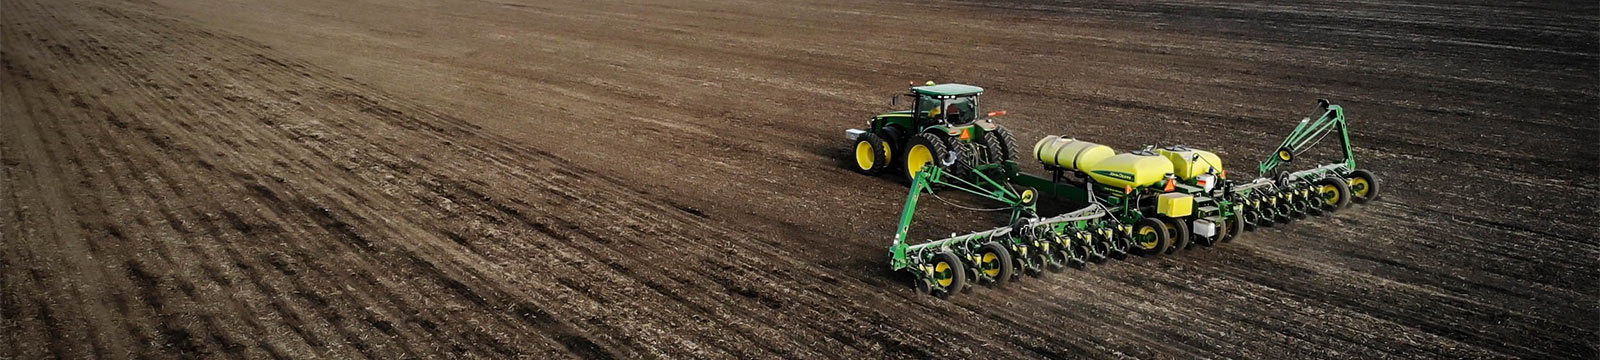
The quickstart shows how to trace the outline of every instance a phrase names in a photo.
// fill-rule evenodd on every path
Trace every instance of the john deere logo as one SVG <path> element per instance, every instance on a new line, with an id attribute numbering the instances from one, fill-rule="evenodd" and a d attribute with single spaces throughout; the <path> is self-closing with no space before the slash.
<path id="1" fill-rule="evenodd" d="M 1105 170 L 1098 170 L 1094 173 L 1118 179 L 1126 181 L 1133 181 L 1134 179 L 1133 174 L 1124 172 L 1111 171 Z"/>

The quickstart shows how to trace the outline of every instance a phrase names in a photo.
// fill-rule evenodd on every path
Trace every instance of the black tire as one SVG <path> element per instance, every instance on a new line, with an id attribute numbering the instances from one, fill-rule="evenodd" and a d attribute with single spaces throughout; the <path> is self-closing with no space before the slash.
<path id="1" fill-rule="evenodd" d="M 985 147 L 985 155 L 984 162 L 990 164 L 999 163 L 1005 160 L 1004 155 L 1004 146 L 996 133 L 992 132 L 985 132 L 982 137 Z"/>
<path id="2" fill-rule="evenodd" d="M 1071 239 L 1057 233 L 1056 235 L 1050 235 L 1051 237 L 1048 241 L 1049 250 L 1045 252 L 1049 260 L 1046 264 L 1046 269 L 1051 272 L 1058 273 L 1064 271 L 1073 257 L 1072 250 L 1066 243 Z"/>
<path id="3" fill-rule="evenodd" d="M 1074 265 L 1082 268 L 1086 266 L 1090 260 L 1093 251 L 1092 240 L 1092 235 L 1088 240 L 1077 238 L 1070 238 L 1071 243 L 1067 245 L 1071 247 L 1074 256 L 1069 261 L 1069 265 Z"/>
<path id="4" fill-rule="evenodd" d="M 1280 196 L 1277 203 L 1273 207 L 1274 213 L 1275 211 L 1274 220 L 1278 223 L 1287 224 L 1293 221 L 1294 219 L 1293 215 L 1294 211 L 1292 204 L 1293 200 L 1293 196 Z"/>
<path id="5" fill-rule="evenodd" d="M 1291 196 L 1292 201 L 1289 203 L 1290 215 L 1294 220 L 1301 220 L 1307 218 L 1309 210 L 1313 205 L 1312 200 L 1308 198 L 1310 195 L 1300 195 L 1297 190 L 1296 194 Z"/>
<path id="6" fill-rule="evenodd" d="M 994 287 L 1004 287 L 1012 277 L 1012 256 L 1006 248 L 995 242 L 990 242 L 981 246 L 977 254 L 977 262 L 974 266 L 979 274 L 992 282 Z"/>
<path id="7" fill-rule="evenodd" d="M 889 166 L 889 158 L 885 142 L 878 135 L 871 133 L 865 133 L 858 137 L 851 151 L 852 156 L 855 160 L 853 168 L 860 173 L 868 175 L 876 175 Z"/>
<path id="8" fill-rule="evenodd" d="M 1368 171 L 1363 169 L 1359 169 L 1352 172 L 1346 176 L 1348 189 L 1351 193 L 1351 198 L 1355 204 L 1364 204 L 1378 198 L 1380 188 L 1377 177 Z"/>
<path id="9" fill-rule="evenodd" d="M 1236 214 L 1228 218 L 1224 221 L 1231 223 L 1228 230 L 1229 230 L 1225 237 L 1223 237 L 1222 242 L 1230 242 L 1236 239 L 1242 235 L 1246 227 L 1244 219 L 1241 214 Z"/>
<path id="10" fill-rule="evenodd" d="M 1111 240 L 1098 233 L 1091 236 L 1088 246 L 1088 250 L 1086 256 L 1088 261 L 1096 263 L 1102 263 L 1106 260 L 1111 248 Z"/>
<path id="11" fill-rule="evenodd" d="M 1134 224 L 1132 247 L 1136 254 L 1143 256 L 1151 256 L 1164 254 L 1171 245 L 1170 231 L 1165 223 L 1159 219 L 1147 217 L 1140 220 Z"/>
<path id="12" fill-rule="evenodd" d="M 910 141 L 901 152 L 899 163 L 908 182 L 912 181 L 915 177 L 916 172 L 920 171 L 922 165 L 931 164 L 939 167 L 939 158 L 945 156 L 947 149 L 944 142 L 939 136 L 929 133 L 922 133 L 912 137 Z M 912 162 L 923 162 L 915 168 L 911 168 Z M 926 158 L 923 158 L 924 154 L 920 154 L 919 151 L 927 151 Z"/>
<path id="13" fill-rule="evenodd" d="M 1013 134 L 1005 127 L 996 125 L 995 129 L 991 132 L 998 136 L 1001 147 L 1001 156 L 1000 161 L 1016 161 L 1017 157 L 1017 140 Z"/>
<path id="14" fill-rule="evenodd" d="M 908 140 L 906 133 L 899 128 L 891 126 L 884 126 L 878 133 L 879 137 L 883 140 L 887 148 L 890 158 L 887 166 L 883 171 L 898 171 L 903 172 L 902 163 L 899 158 L 902 148 L 907 144 Z"/>
<path id="15" fill-rule="evenodd" d="M 1257 230 L 1259 223 L 1263 221 L 1260 215 L 1260 211 L 1256 206 L 1248 205 L 1242 208 L 1240 213 L 1235 215 L 1240 217 L 1245 223 L 1245 230 L 1252 231 Z M 1253 202 L 1255 201 L 1251 200 L 1249 201 Z"/>
<path id="16" fill-rule="evenodd" d="M 1171 231 L 1169 233 L 1173 245 L 1167 250 L 1167 254 L 1173 254 L 1180 250 L 1186 249 L 1190 245 L 1191 235 L 1189 227 L 1185 221 L 1180 218 L 1162 217 L 1162 221 L 1166 223 Z"/>
<path id="17" fill-rule="evenodd" d="M 977 164 L 984 161 L 982 153 L 969 152 L 970 147 L 966 146 L 963 140 L 955 137 L 947 137 L 947 150 L 957 152 L 955 160 L 950 166 L 946 168 L 948 173 L 963 179 L 975 179 L 976 177 L 972 175 Z"/>
<path id="18" fill-rule="evenodd" d="M 924 295 L 931 295 L 932 291 L 931 283 L 928 279 L 922 278 L 918 276 L 915 281 L 916 290 L 919 294 Z"/>
<path id="19" fill-rule="evenodd" d="M 930 263 L 934 268 L 934 273 L 930 281 L 936 282 L 934 285 L 943 288 L 937 295 L 942 298 L 947 298 L 951 295 L 959 292 L 966 286 L 966 271 L 963 266 L 960 258 L 949 252 L 940 252 L 934 256 Z"/>
<path id="20" fill-rule="evenodd" d="M 1046 255 L 1041 249 L 1031 246 L 1023 246 L 1028 250 L 1024 257 L 1027 259 L 1024 266 L 1025 274 L 1034 277 L 1041 277 L 1046 269 L 1047 263 Z"/>
<path id="21" fill-rule="evenodd" d="M 1330 212 L 1349 205 L 1351 201 L 1351 192 L 1348 184 L 1344 179 L 1336 177 L 1321 178 L 1314 184 L 1318 194 L 1317 199 L 1323 200 L 1317 205 L 1325 211 Z"/>

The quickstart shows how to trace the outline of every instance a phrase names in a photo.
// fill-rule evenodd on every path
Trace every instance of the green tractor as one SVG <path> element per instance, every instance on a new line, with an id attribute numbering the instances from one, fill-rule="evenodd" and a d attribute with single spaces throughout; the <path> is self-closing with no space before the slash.
<path id="1" fill-rule="evenodd" d="M 913 109 L 877 115 L 868 120 L 867 129 L 847 129 L 846 136 L 854 145 L 855 170 L 864 174 L 874 175 L 887 171 L 901 172 L 909 182 L 926 165 L 931 164 L 943 168 L 951 175 L 972 180 L 976 172 L 997 168 L 997 164 L 1015 160 L 1017 148 L 1015 137 L 1003 127 L 995 123 L 993 118 L 1004 114 L 1004 110 L 980 114 L 979 99 L 983 92 L 981 87 L 958 84 L 935 84 L 931 81 L 923 86 L 912 86 L 910 91 L 892 98 L 891 103 L 898 107 L 902 97 L 909 98 Z"/>

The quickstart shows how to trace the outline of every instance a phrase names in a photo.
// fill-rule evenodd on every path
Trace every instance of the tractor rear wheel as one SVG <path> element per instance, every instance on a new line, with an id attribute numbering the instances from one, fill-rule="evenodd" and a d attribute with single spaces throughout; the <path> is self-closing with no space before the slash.
<path id="1" fill-rule="evenodd" d="M 933 268 L 933 272 L 930 280 L 934 283 L 933 285 L 940 288 L 941 292 L 936 294 L 942 298 L 947 298 L 951 295 L 960 292 L 965 286 L 966 279 L 965 278 L 966 272 L 959 258 L 950 252 L 940 252 L 934 256 L 931 262 Z"/>
<path id="2" fill-rule="evenodd" d="M 1167 249 L 1166 254 L 1173 254 L 1180 250 L 1186 249 L 1190 243 L 1191 235 L 1189 227 L 1183 219 L 1168 217 L 1162 217 L 1162 220 L 1166 223 L 1169 230 L 1168 234 L 1170 239 L 1172 239 L 1172 246 Z"/>
<path id="3" fill-rule="evenodd" d="M 1347 175 L 1349 189 L 1351 193 L 1351 197 L 1354 202 L 1360 204 L 1364 204 L 1378 197 L 1379 193 L 1379 188 L 1377 178 L 1371 173 L 1363 169 L 1358 169 Z"/>
<path id="4" fill-rule="evenodd" d="M 978 273 L 996 287 L 1004 287 L 1012 276 L 1011 255 L 1003 246 L 994 242 L 990 242 L 981 246 L 978 252 L 976 267 Z"/>
<path id="5" fill-rule="evenodd" d="M 947 172 L 959 178 L 972 180 L 977 178 L 972 175 L 976 166 L 986 160 L 985 156 L 980 152 L 972 151 L 970 146 L 963 140 L 956 137 L 946 137 L 947 149 L 956 153 L 954 161 L 950 166 L 946 168 Z"/>
<path id="6" fill-rule="evenodd" d="M 998 137 L 1001 145 L 1000 149 L 1001 161 L 1015 161 L 1017 158 L 1017 141 L 1015 137 L 1009 130 L 1002 126 L 997 125 L 992 132 Z"/>
<path id="7" fill-rule="evenodd" d="M 889 161 L 889 156 L 887 144 L 878 135 L 871 133 L 860 134 L 856 141 L 854 148 L 855 170 L 860 173 L 870 175 L 876 175 L 884 169 L 888 167 Z"/>
<path id="8" fill-rule="evenodd" d="M 1165 253 L 1171 245 L 1170 231 L 1167 229 L 1167 225 L 1157 218 L 1152 218 L 1146 217 L 1135 223 L 1133 231 L 1133 247 L 1138 255 L 1147 256 L 1153 256 Z"/>
<path id="9" fill-rule="evenodd" d="M 918 173 L 923 169 L 925 165 L 939 166 L 938 157 L 944 156 L 948 151 L 944 143 L 937 135 L 929 133 L 922 133 L 912 137 L 904 150 L 904 154 L 900 158 L 908 181 L 913 181 Z"/>

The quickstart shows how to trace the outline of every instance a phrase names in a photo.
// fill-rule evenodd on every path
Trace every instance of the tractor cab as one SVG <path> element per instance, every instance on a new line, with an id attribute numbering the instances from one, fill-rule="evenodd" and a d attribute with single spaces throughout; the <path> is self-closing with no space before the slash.
<path id="1" fill-rule="evenodd" d="M 916 129 L 940 124 L 958 126 L 969 124 L 978 119 L 978 98 L 983 92 L 982 88 L 974 86 L 959 84 L 941 84 L 912 87 L 910 92 L 904 95 L 913 99 L 913 109 L 909 112 L 915 121 Z"/>

